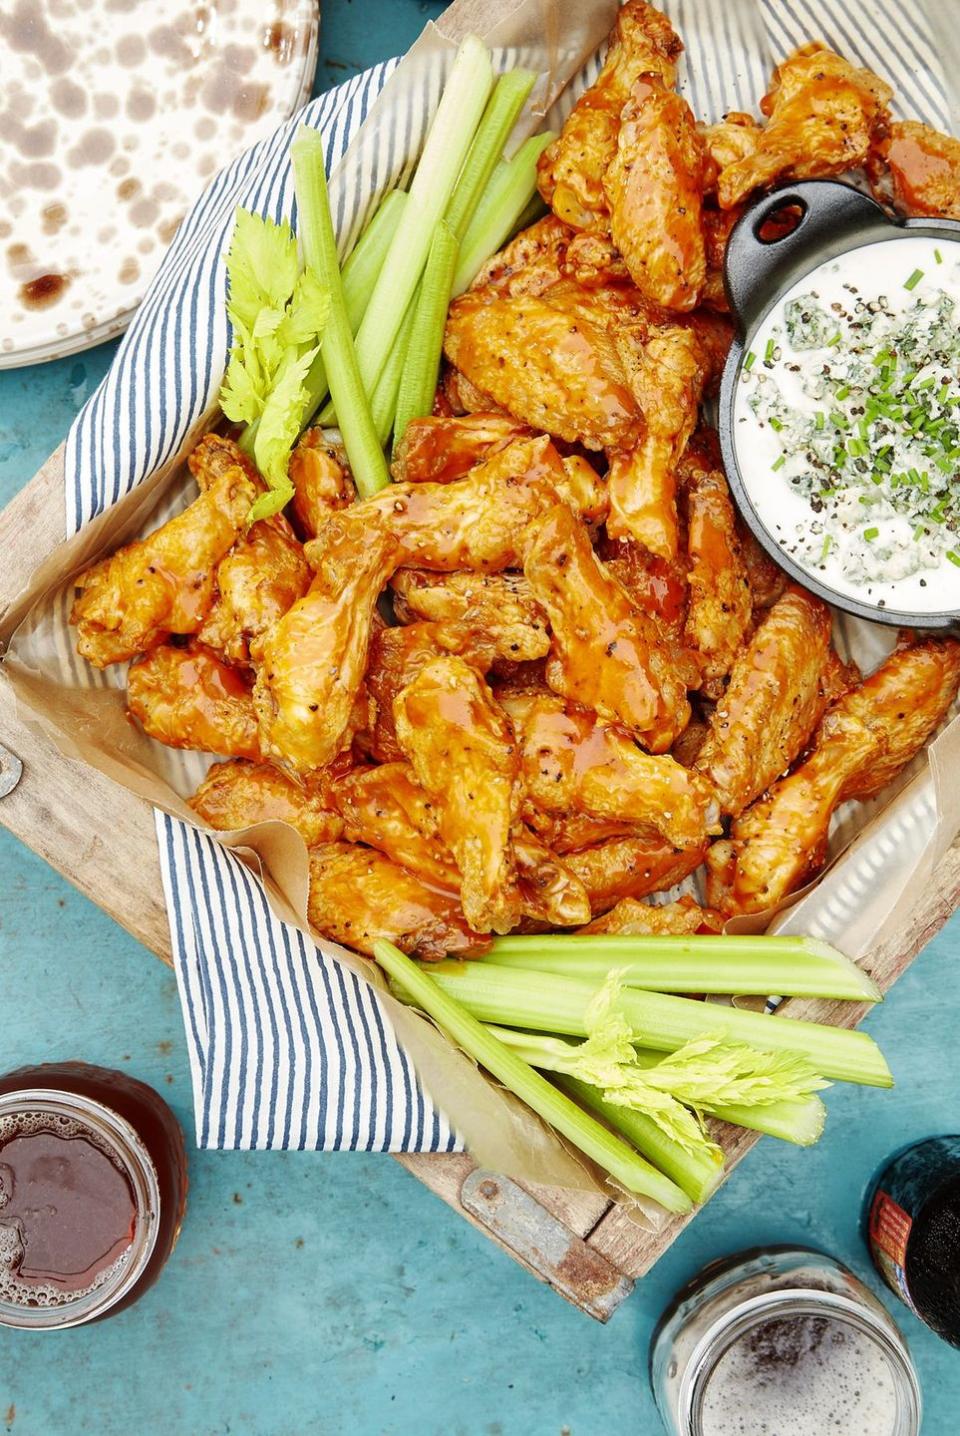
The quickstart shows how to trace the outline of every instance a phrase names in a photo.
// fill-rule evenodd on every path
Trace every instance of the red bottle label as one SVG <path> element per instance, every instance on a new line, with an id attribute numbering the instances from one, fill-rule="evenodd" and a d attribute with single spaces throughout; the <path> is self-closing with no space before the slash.
<path id="1" fill-rule="evenodd" d="M 874 1261 L 887 1283 L 911 1310 L 916 1310 L 909 1294 L 905 1271 L 907 1248 L 913 1223 L 909 1214 L 884 1190 L 877 1189 L 872 1203 L 869 1220 L 869 1240 Z"/>

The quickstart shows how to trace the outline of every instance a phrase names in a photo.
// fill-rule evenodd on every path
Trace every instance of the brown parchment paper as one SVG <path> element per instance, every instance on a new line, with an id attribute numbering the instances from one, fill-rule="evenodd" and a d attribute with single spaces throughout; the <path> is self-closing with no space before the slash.
<path id="1" fill-rule="evenodd" d="M 8 644 L 4 666 L 25 722 L 43 731 L 63 752 L 84 761 L 167 813 L 200 827 L 183 799 L 193 792 L 211 759 L 165 748 L 144 736 L 125 716 L 125 668 L 97 672 L 77 657 L 68 620 L 77 572 L 181 509 L 196 493 L 182 460 L 218 414 L 213 410 L 198 420 L 179 454 L 126 497 L 54 552 L 0 619 L 0 645 Z M 212 834 L 259 874 L 276 915 L 306 932 L 319 947 L 378 988 L 390 1020 L 433 1098 L 447 1113 L 479 1163 L 523 1180 L 626 1197 L 510 1095 L 491 1082 L 427 1020 L 391 997 L 375 964 L 312 933 L 306 916 L 307 854 L 300 836 L 283 824 L 271 821 L 231 834 Z M 834 861 L 824 877 L 774 922 L 779 930 L 816 932 L 858 957 L 884 938 L 924 887 L 937 861 L 960 828 L 960 723 L 953 721 L 901 779 L 895 791 L 867 804 L 848 804 L 835 818 L 831 850 Z M 517 137 L 540 127 L 540 114 L 557 124 L 585 79 L 569 84 L 610 30 L 618 5 L 610 0 L 486 0 L 484 36 L 506 63 L 528 65 L 540 74 L 531 109 L 519 123 Z M 382 194 L 403 177 L 402 163 L 375 179 L 381 137 L 395 125 L 409 87 L 435 82 L 438 54 L 449 59 L 455 47 L 430 25 L 386 85 L 330 182 L 335 211 L 338 189 L 360 174 L 369 189 L 369 204 L 352 225 L 354 233 Z M 894 644 L 892 630 L 837 616 L 839 650 L 870 672 Z M 849 896 L 865 856 L 884 870 L 882 900 L 865 904 Z M 658 1227 L 664 1214 L 653 1204 L 625 1199 L 634 1219 Z M 340 233 L 345 247 L 353 235 Z"/>

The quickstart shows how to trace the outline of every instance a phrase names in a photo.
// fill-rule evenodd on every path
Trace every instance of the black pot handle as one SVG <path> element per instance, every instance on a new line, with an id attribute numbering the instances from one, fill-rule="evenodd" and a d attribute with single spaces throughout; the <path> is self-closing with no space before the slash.
<path id="1" fill-rule="evenodd" d="M 751 205 L 732 229 L 725 252 L 724 277 L 728 299 L 743 336 L 752 330 L 772 301 L 807 271 L 856 245 L 881 236 L 896 225 L 876 201 L 849 185 L 837 181 L 813 180 L 782 186 Z M 796 227 L 782 237 L 768 240 L 759 237 L 765 223 L 788 206 L 795 206 L 802 212 Z"/>

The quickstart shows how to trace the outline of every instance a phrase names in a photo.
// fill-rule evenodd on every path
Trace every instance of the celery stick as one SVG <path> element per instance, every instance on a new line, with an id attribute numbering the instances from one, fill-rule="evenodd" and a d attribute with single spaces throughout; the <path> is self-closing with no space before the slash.
<path id="1" fill-rule="evenodd" d="M 386 940 L 374 942 L 374 957 L 397 985 L 441 1027 L 454 1042 L 553 1127 L 631 1192 L 653 1198 L 672 1212 L 688 1212 L 691 1202 L 680 1188 L 582 1110 L 573 1101 L 502 1044 L 457 1002 L 434 982 L 432 976 Z"/>
<path id="2" fill-rule="evenodd" d="M 446 221 L 459 239 L 463 236 L 517 120 L 537 77 L 530 71 L 516 69 L 500 77 L 494 88 L 466 158 L 445 216 Z"/>
<path id="3" fill-rule="evenodd" d="M 801 1099 L 775 1102 L 764 1105 L 714 1104 L 705 1102 L 701 1104 L 703 1111 L 729 1123 L 785 1140 L 797 1145 L 806 1146 L 814 1144 L 822 1134 L 825 1122 L 826 1110 L 822 1101 L 815 1093 Z M 664 1053 L 638 1048 L 635 1050 L 638 1066 L 651 1067 L 663 1059 Z"/>
<path id="4" fill-rule="evenodd" d="M 537 162 L 541 153 L 556 136 L 551 132 L 546 132 L 529 138 L 509 161 L 501 161 L 495 170 L 474 215 L 461 240 L 460 253 L 452 290 L 454 297 L 466 290 L 482 266 L 513 233 L 519 219 L 536 193 L 537 175 Z"/>
<path id="5" fill-rule="evenodd" d="M 302 126 L 290 150 L 299 212 L 299 234 L 305 260 L 330 291 L 330 312 L 322 342 L 322 352 L 353 476 L 361 497 L 367 497 L 390 483 L 382 447 L 378 440 L 361 377 L 346 309 L 327 192 L 322 141 L 318 132 Z"/>
<path id="6" fill-rule="evenodd" d="M 371 402 L 371 409 L 378 436 L 382 443 L 386 444 L 394 424 L 398 395 L 416 310 L 416 299 L 410 303 L 387 362 L 375 387 Z"/>
<path id="7" fill-rule="evenodd" d="M 869 975 L 829 945 L 810 938 L 767 936 L 634 936 L 618 934 L 546 935 L 497 938 L 484 961 L 513 968 L 536 970 L 599 983 L 615 968 L 626 986 L 662 992 L 802 996 L 879 1002 L 883 996 Z"/>
<path id="8" fill-rule="evenodd" d="M 351 333 L 356 334 L 386 255 L 409 198 L 405 192 L 394 190 L 385 197 L 373 218 L 361 235 L 342 268 L 343 295 Z M 307 377 L 306 386 L 309 397 L 307 413 L 312 417 L 329 390 L 322 352 L 313 363 Z"/>
<path id="9" fill-rule="evenodd" d="M 619 994 L 615 1008 L 630 1023 L 636 1044 L 662 1051 L 674 1051 L 688 1041 L 704 1036 L 724 1037 L 768 1051 L 793 1052 L 805 1056 L 822 1077 L 890 1088 L 894 1082 L 881 1052 L 866 1033 L 656 993 L 626 989 Z M 585 1013 L 598 987 L 594 984 L 537 972 L 498 967 L 484 962 L 447 961 L 431 966 L 432 979 L 482 1021 L 576 1036 L 586 1036 Z"/>
<path id="10" fill-rule="evenodd" d="M 557 1074 L 552 1080 L 578 1102 L 594 1111 L 619 1132 L 646 1158 L 676 1184 L 693 1202 L 699 1204 L 706 1200 L 722 1179 L 724 1168 L 711 1151 L 691 1152 L 670 1138 L 648 1116 L 634 1110 L 608 1103 L 598 1089 L 567 1075 Z"/>
<path id="11" fill-rule="evenodd" d="M 488 48 L 475 36 L 467 36 L 460 47 L 431 126 L 409 192 L 409 200 L 383 264 L 357 335 L 357 360 L 366 392 L 371 394 L 389 355 L 407 308 L 422 273 L 437 223 L 442 218 L 493 85 L 493 73 Z"/>
<path id="12" fill-rule="evenodd" d="M 433 406 L 451 287 L 458 249 L 458 240 L 452 228 L 442 219 L 437 227 L 418 294 L 397 397 L 394 430 L 394 445 L 401 439 L 409 421 L 429 414 Z"/>

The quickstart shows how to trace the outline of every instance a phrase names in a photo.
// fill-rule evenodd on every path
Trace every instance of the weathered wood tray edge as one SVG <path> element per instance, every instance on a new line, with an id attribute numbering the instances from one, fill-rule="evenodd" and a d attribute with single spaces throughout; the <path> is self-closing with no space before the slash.
<path id="1" fill-rule="evenodd" d="M 0 804 L 0 822 L 167 964 L 172 959 L 163 895 L 151 808 L 106 777 L 63 755 L 22 721 L 0 667 L 0 739 L 24 764 L 23 778 Z M 513 1216 L 509 1184 L 494 1176 L 477 1184 L 475 1164 L 465 1155 L 401 1155 L 398 1162 L 535 1275 L 590 1315 L 605 1321 L 630 1291 L 633 1281 L 647 1272 L 678 1236 L 688 1219 L 671 1219 L 655 1234 L 640 1229 L 613 1200 L 554 1189 L 530 1188 L 537 1205 Z M 63 540 L 63 449 L 62 445 L 0 515 L 0 611 L 15 598 L 35 569 Z M 881 988 L 887 991 L 960 903 L 960 847 L 948 851 L 921 901 L 903 919 L 895 938 L 872 955 L 870 969 Z M 794 1015 L 855 1025 L 867 1009 L 858 1005 L 817 1002 L 791 1003 Z M 757 1140 L 754 1134 L 736 1129 L 726 1147 L 730 1171 Z M 495 1213 L 487 1196 L 507 1199 Z M 531 1209 L 539 1214 L 530 1230 Z"/>

